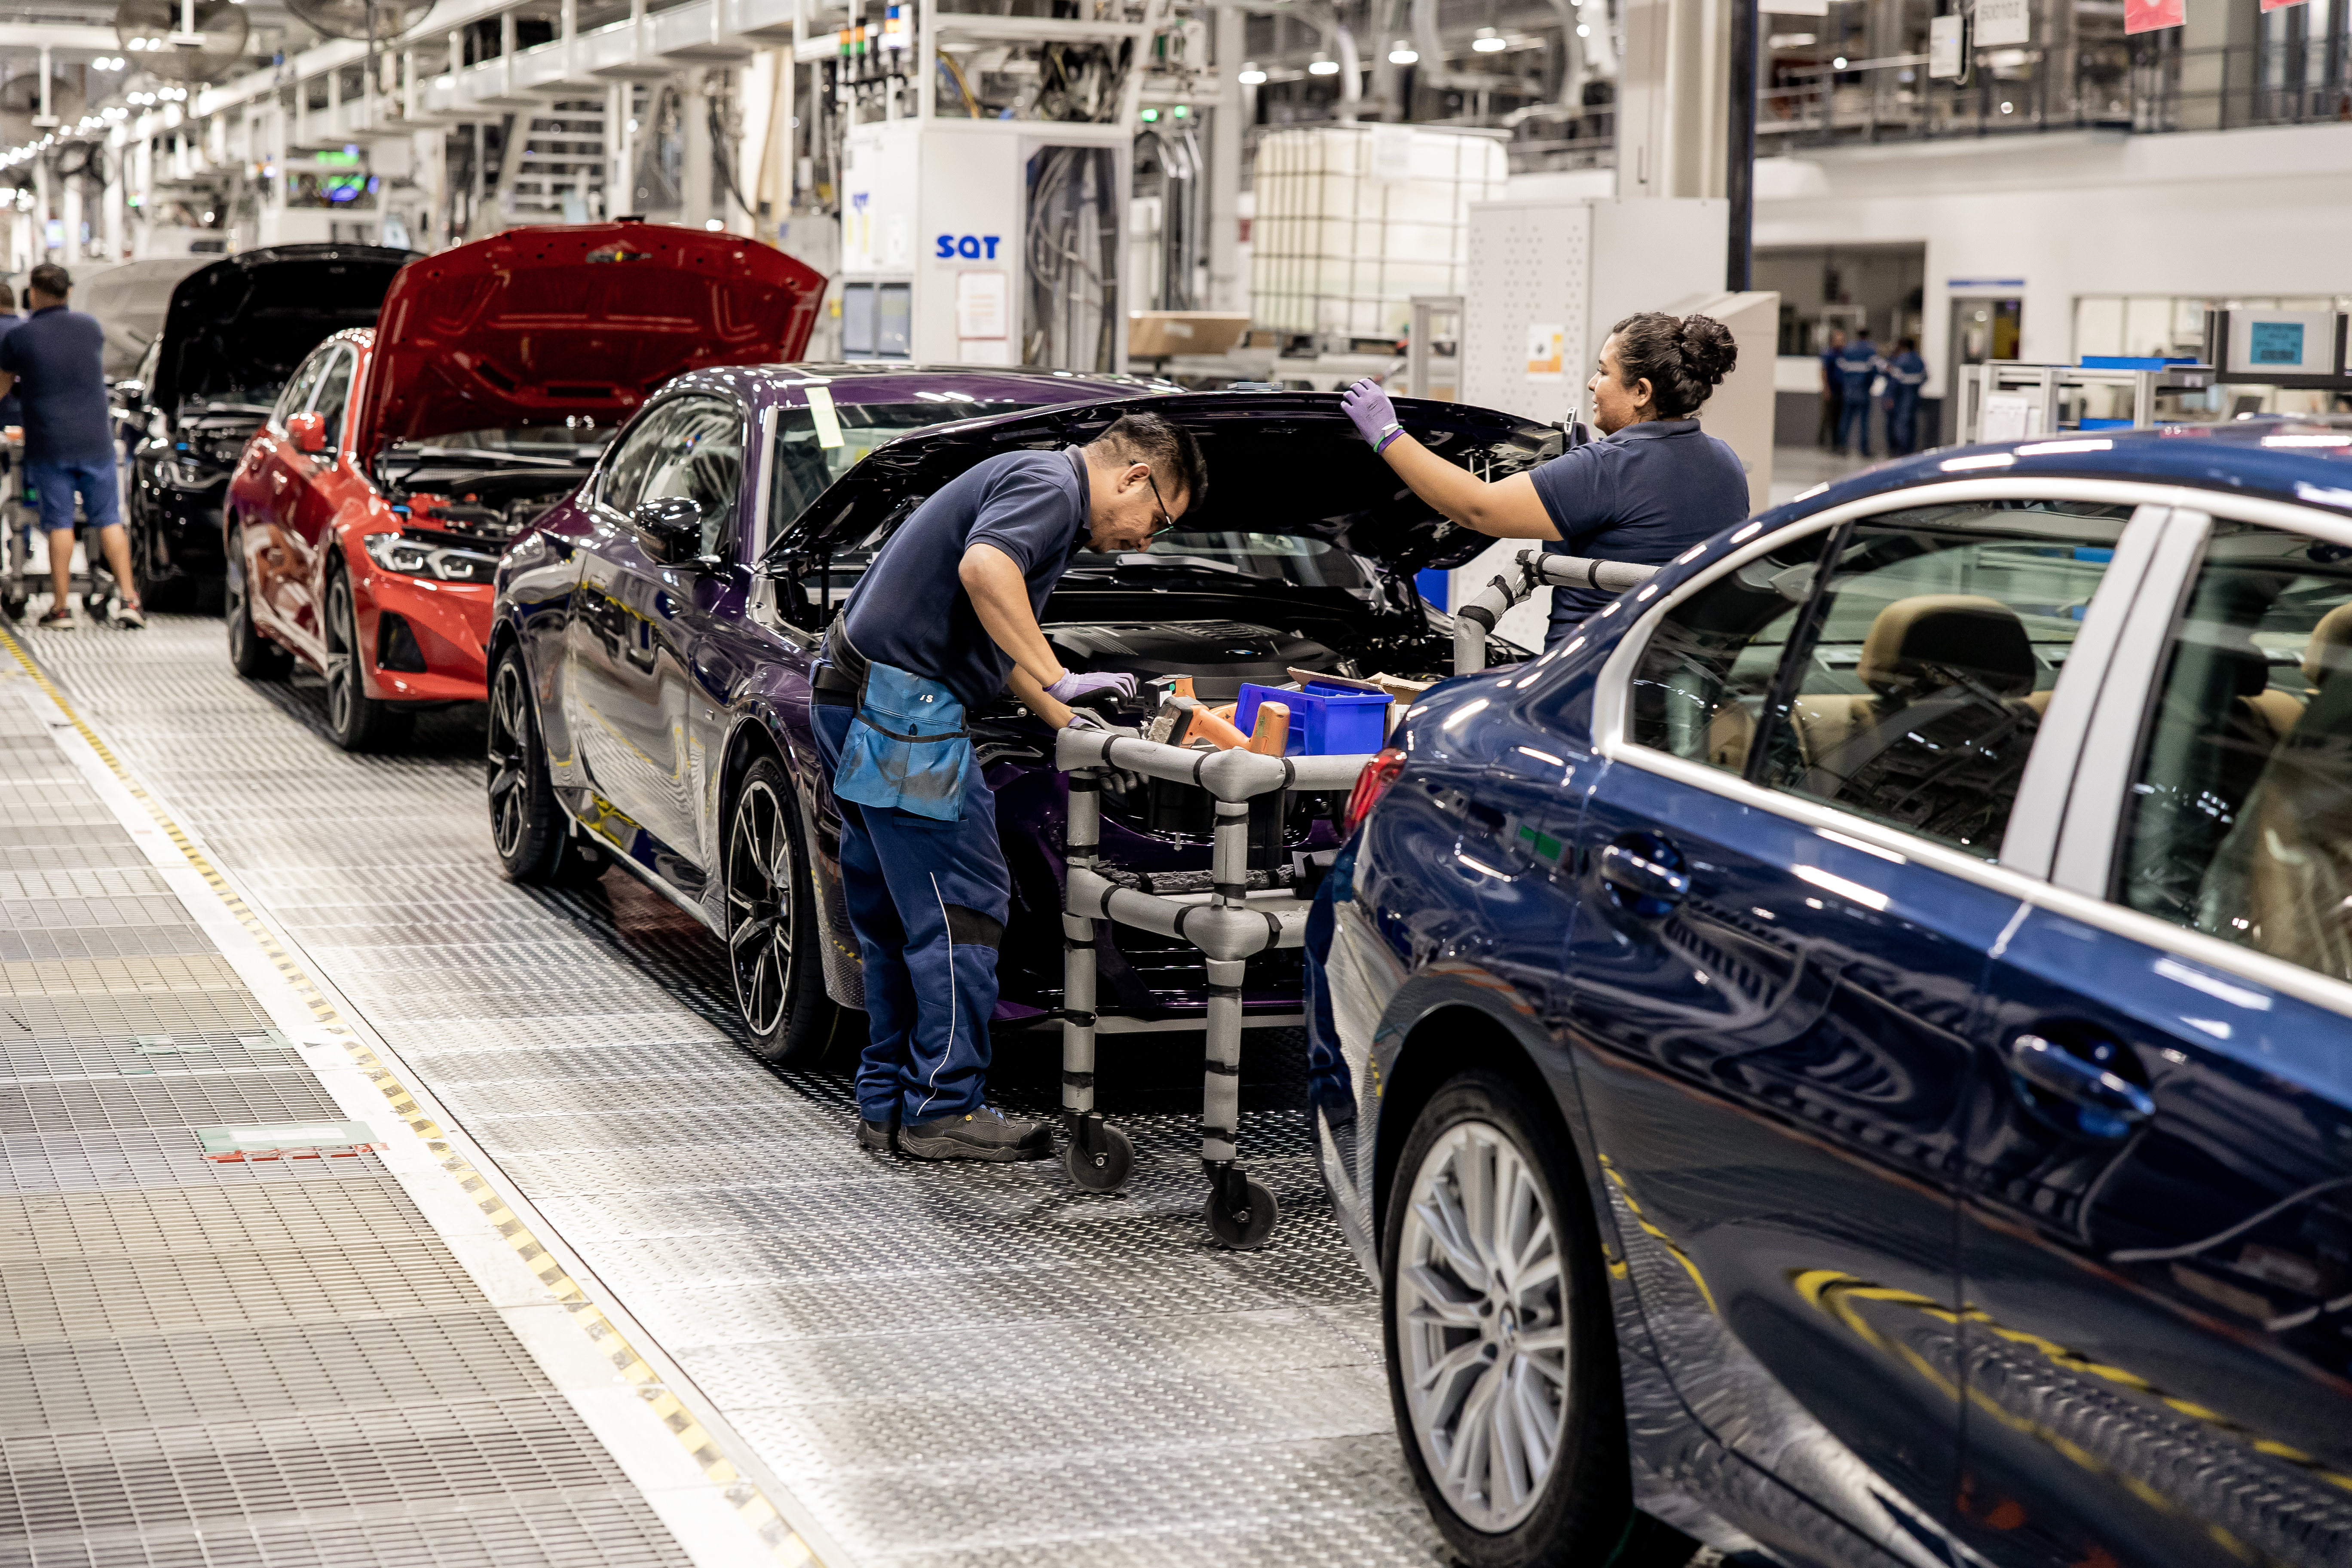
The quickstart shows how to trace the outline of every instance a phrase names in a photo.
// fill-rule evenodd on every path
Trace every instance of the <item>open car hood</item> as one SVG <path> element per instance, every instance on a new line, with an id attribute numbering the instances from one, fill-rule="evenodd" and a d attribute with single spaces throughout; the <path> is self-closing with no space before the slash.
<path id="1" fill-rule="evenodd" d="M 404 270 L 383 300 L 357 439 L 369 455 L 392 443 L 477 429 L 511 428 L 583 415 L 617 424 L 669 379 L 694 368 L 793 360 L 804 351 L 825 281 L 820 274 L 766 245 L 732 235 L 621 220 L 608 224 L 519 228 L 434 255 Z"/>
<path id="2" fill-rule="evenodd" d="M 871 452 L 822 495 L 778 541 L 774 551 L 804 553 L 872 547 L 925 498 L 977 461 L 1013 448 L 1055 449 L 1089 441 L 1122 415 L 1150 411 L 1189 427 L 1201 442 L 1210 478 L 1206 501 L 1189 510 L 1181 525 L 1188 531 L 1292 534 L 1325 540 L 1400 574 L 1462 565 L 1494 541 L 1450 522 L 1413 494 L 1357 434 L 1333 393 L 1204 393 L 1087 403 L 965 421 L 911 433 Z M 1559 451 L 1560 430 L 1484 407 L 1397 398 L 1397 416 L 1407 431 L 1439 454 L 1493 479 L 1526 469 Z"/>
<path id="3" fill-rule="evenodd" d="M 371 325 L 395 275 L 419 254 L 404 249 L 346 244 L 306 244 L 266 247 L 239 253 L 196 269 L 175 283 L 163 316 L 155 384 L 146 390 L 151 405 L 171 412 L 192 399 L 243 396 L 246 401 L 268 402 L 311 350 L 338 330 Z"/>

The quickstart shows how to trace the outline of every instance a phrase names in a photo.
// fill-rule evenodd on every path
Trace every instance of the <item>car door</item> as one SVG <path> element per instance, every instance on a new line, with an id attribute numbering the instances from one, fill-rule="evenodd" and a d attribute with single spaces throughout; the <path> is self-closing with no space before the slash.
<path id="1" fill-rule="evenodd" d="M 285 593 L 283 582 L 297 558 L 289 541 L 292 515 L 299 498 L 299 474 L 309 467 L 308 459 L 294 451 L 287 429 L 288 419 L 306 407 L 340 345 L 326 343 L 300 364 L 281 394 L 257 441 L 248 447 L 246 469 L 233 483 L 232 493 L 238 517 L 246 526 L 247 568 L 251 575 L 249 599 L 258 616 L 274 625 L 279 622 L 278 607 Z"/>
<path id="2" fill-rule="evenodd" d="M 1627 1266 L 1661 1360 L 1687 1405 L 1726 1445 L 1900 1556 L 1943 1562 L 1927 1540 L 1952 1514 L 1959 1477 L 1956 1188 L 1976 1067 L 1971 1042 L 1986 958 L 2020 904 L 1993 869 L 2037 753 L 2053 703 L 2082 701 L 2065 673 L 2090 616 L 2134 508 L 2125 502 L 1959 487 L 1957 500 L 1850 516 L 1766 547 L 1672 600 L 1649 636 L 1619 648 L 1596 692 L 1595 730 L 1610 758 L 1584 807 L 1577 856 L 1578 912 L 1567 938 L 1570 1040 Z"/>
<path id="3" fill-rule="evenodd" d="M 1998 1563 L 2319 1564 L 2352 1563 L 2352 528 L 2341 521 L 2239 522 L 2177 512 L 2164 545 L 2174 571 L 2150 575 L 2093 720 L 2055 857 L 2060 892 L 2037 902 L 1996 949 L 1965 1158 L 1962 1331 L 1968 1394 L 1963 1521 L 1969 1545 Z"/>
<path id="4" fill-rule="evenodd" d="M 281 447 L 290 483 L 285 487 L 278 536 L 288 557 L 283 570 L 278 574 L 276 609 L 281 625 L 289 629 L 299 644 L 316 658 L 322 654 L 323 549 L 340 495 L 338 441 L 356 366 L 356 352 L 350 343 L 332 344 L 306 409 L 325 420 L 326 446 L 319 454 L 302 453 L 289 440 Z"/>
<path id="5" fill-rule="evenodd" d="M 697 801 L 719 760 L 711 753 L 725 692 L 706 690 L 697 668 L 699 645 L 709 637 L 721 599 L 740 592 L 731 558 L 743 472 L 744 416 L 730 399 L 694 394 L 666 403 L 624 441 L 604 500 L 612 516 L 583 574 L 568 642 L 573 691 L 586 725 L 574 731 L 604 797 L 680 860 L 669 872 L 684 886 L 698 886 L 709 859 L 702 846 Z M 624 520 L 619 510 L 674 497 L 693 500 L 702 516 L 702 561 L 664 562 Z"/>

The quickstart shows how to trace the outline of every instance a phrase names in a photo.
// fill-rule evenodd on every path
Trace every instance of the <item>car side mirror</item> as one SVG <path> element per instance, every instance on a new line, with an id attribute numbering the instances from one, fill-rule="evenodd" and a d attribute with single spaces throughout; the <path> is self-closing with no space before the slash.
<path id="1" fill-rule="evenodd" d="M 288 432 L 297 449 L 304 454 L 316 455 L 323 453 L 326 447 L 324 417 L 317 412 L 304 412 L 291 416 L 288 421 Z"/>
<path id="2" fill-rule="evenodd" d="M 702 541 L 702 521 L 700 505 L 689 498 L 674 496 L 653 499 L 640 503 L 632 515 L 632 524 L 651 555 L 666 563 L 676 563 L 700 554 Z"/>

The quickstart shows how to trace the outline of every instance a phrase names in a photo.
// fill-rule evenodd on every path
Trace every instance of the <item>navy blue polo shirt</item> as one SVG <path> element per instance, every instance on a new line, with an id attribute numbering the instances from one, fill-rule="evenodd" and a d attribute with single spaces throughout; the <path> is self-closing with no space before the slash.
<path id="1" fill-rule="evenodd" d="M 1024 573 L 1033 613 L 1038 615 L 1087 534 L 1088 489 L 1082 460 L 1072 447 L 1059 452 L 1015 451 L 987 458 L 947 484 L 923 502 L 883 546 L 847 603 L 845 626 L 851 644 L 866 658 L 941 681 L 970 709 L 987 702 L 1003 689 L 1014 662 L 986 632 L 959 577 L 960 564 L 969 546 L 983 542 L 1003 552 Z"/>
<path id="2" fill-rule="evenodd" d="M 14 389 L 23 406 L 26 464 L 112 462 L 115 456 L 102 361 L 103 336 L 95 318 L 58 305 L 37 310 L 0 339 L 0 369 L 18 377 Z"/>
<path id="3" fill-rule="evenodd" d="M 1530 478 L 1561 538 L 1542 547 L 1546 552 L 1659 565 L 1743 519 L 1748 513 L 1748 484 L 1740 460 L 1727 443 L 1704 432 L 1696 419 L 1645 421 L 1569 451 L 1532 470 Z M 1547 647 L 1559 646 L 1587 616 L 1616 596 L 1602 590 L 1553 587 Z"/>

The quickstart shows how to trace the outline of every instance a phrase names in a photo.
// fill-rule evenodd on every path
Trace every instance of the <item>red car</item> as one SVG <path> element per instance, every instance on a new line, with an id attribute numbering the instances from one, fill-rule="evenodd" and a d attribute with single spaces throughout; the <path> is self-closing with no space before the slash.
<path id="1" fill-rule="evenodd" d="M 345 750 L 367 750 L 399 741 L 418 708 L 484 699 L 494 569 L 510 542 L 588 476 L 603 448 L 640 404 L 677 374 L 699 368 L 794 360 L 805 350 L 824 279 L 775 249 L 737 236 L 625 221 L 511 231 L 410 263 L 391 284 L 374 328 L 343 331 L 323 342 L 294 373 L 232 475 L 224 518 L 229 655 L 242 676 L 283 676 L 297 657 L 327 677 L 331 732 Z"/>

